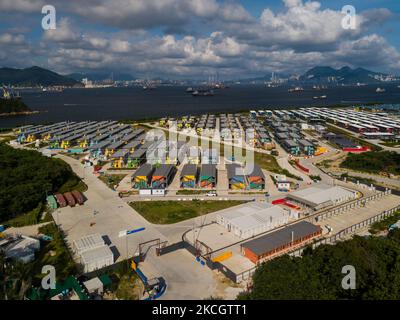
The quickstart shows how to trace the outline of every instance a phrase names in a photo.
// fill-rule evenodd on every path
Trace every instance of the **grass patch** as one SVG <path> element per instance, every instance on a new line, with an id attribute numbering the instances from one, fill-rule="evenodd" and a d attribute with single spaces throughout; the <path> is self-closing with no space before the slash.
<path id="1" fill-rule="evenodd" d="M 346 178 L 346 181 L 351 181 L 349 182 L 357 183 L 357 181 L 362 184 L 368 185 L 372 185 L 371 184 L 377 185 L 377 181 L 373 179 L 349 175 L 348 173 L 344 173 L 339 177 L 342 179 Z"/>
<path id="2" fill-rule="evenodd" d="M 39 204 L 36 208 L 25 214 L 20 215 L 15 217 L 15 218 L 9 220 L 4 224 L 14 227 L 21 227 L 30 225 L 34 225 L 39 223 L 40 218 L 45 206 L 41 203 L 39 203 Z"/>
<path id="3" fill-rule="evenodd" d="M 209 191 L 203 190 L 199 190 L 181 189 L 176 192 L 177 195 L 193 195 L 206 194 L 213 191 L 215 190 L 207 190 Z"/>
<path id="4" fill-rule="evenodd" d="M 371 234 L 375 234 L 381 231 L 383 231 L 387 230 L 390 226 L 390 225 L 394 224 L 398 221 L 400 220 L 400 211 L 398 211 L 393 214 L 393 215 L 386 218 L 385 219 L 378 222 L 373 223 L 370 228 L 369 231 Z"/>
<path id="5" fill-rule="evenodd" d="M 144 217 L 148 221 L 155 224 L 170 224 L 179 222 L 196 217 L 227 208 L 245 203 L 247 201 L 219 201 L 215 200 L 209 201 L 204 201 L 194 200 L 192 201 L 184 201 L 180 202 L 174 201 L 168 201 L 134 202 L 130 203 L 131 207 Z"/>
<path id="6" fill-rule="evenodd" d="M 58 191 L 58 193 L 63 193 L 76 190 L 82 192 L 88 191 L 87 190 L 88 188 L 86 184 L 75 175 L 74 175 L 63 185 L 61 187 Z"/>
<path id="7" fill-rule="evenodd" d="M 384 145 L 383 146 L 396 148 L 400 147 L 400 142 L 394 141 L 388 141 L 380 143 L 380 145 Z"/>
<path id="8" fill-rule="evenodd" d="M 127 175 L 125 174 L 108 174 L 104 175 L 100 175 L 98 178 L 104 183 L 111 189 L 114 190 L 114 186 L 119 184 Z"/>
<path id="9" fill-rule="evenodd" d="M 41 272 L 42 267 L 45 265 L 51 265 L 55 267 L 57 281 L 64 281 L 69 275 L 76 275 L 79 271 L 79 269 L 73 260 L 70 253 L 63 240 L 62 233 L 57 228 L 53 222 L 39 228 L 39 232 L 52 237 L 54 239 L 49 242 L 42 242 L 41 249 L 36 255 L 36 260 L 32 264 L 30 273 L 32 277 L 32 284 L 35 286 L 40 286 L 42 277 L 44 276 Z"/>

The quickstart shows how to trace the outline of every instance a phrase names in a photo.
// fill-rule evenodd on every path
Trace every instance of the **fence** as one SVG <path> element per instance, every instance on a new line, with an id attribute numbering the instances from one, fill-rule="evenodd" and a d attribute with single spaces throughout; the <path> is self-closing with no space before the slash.
<path id="1" fill-rule="evenodd" d="M 390 195 L 393 191 L 389 189 L 382 192 L 379 192 L 372 195 L 368 197 L 356 200 L 332 209 L 330 209 L 324 212 L 312 217 L 316 221 L 314 222 L 319 222 L 325 219 L 332 217 L 332 216 L 341 214 L 347 211 L 357 207 L 365 206 L 368 202 L 381 199 L 385 196 Z"/>
<path id="2" fill-rule="evenodd" d="M 326 244 L 333 244 L 348 235 L 353 233 L 357 230 L 361 229 L 374 223 L 382 220 L 400 210 L 400 205 L 385 211 L 375 216 L 362 221 L 344 229 L 334 235 L 327 238 L 322 239 L 312 244 L 312 248 L 314 249 L 321 245 Z M 301 256 L 304 249 L 304 247 L 290 253 L 289 255 L 294 256 Z"/>

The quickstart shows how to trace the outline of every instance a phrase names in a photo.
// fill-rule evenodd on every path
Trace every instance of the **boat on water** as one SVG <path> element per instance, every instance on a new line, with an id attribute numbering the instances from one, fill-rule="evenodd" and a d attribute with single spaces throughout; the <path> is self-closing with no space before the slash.
<path id="1" fill-rule="evenodd" d="M 321 95 L 323 96 L 314 96 L 313 99 L 327 99 L 327 96 L 325 95 Z"/>
<path id="2" fill-rule="evenodd" d="M 192 92 L 192 96 L 196 97 L 199 96 L 214 96 L 214 91 L 210 89 L 198 89 Z"/>
<path id="3" fill-rule="evenodd" d="M 42 90 L 42 92 L 62 92 L 65 90 L 61 87 L 43 87 Z"/>
<path id="4" fill-rule="evenodd" d="M 296 88 L 291 88 L 287 91 L 291 93 L 294 92 L 300 92 L 304 91 L 304 88 L 300 87 L 294 87 Z"/>
<path id="5" fill-rule="evenodd" d="M 386 89 L 382 88 L 377 87 L 379 88 L 376 89 L 376 93 L 382 93 L 386 92 Z"/>
<path id="6" fill-rule="evenodd" d="M 187 93 L 191 93 L 195 91 L 192 87 L 188 87 L 186 90 Z"/>

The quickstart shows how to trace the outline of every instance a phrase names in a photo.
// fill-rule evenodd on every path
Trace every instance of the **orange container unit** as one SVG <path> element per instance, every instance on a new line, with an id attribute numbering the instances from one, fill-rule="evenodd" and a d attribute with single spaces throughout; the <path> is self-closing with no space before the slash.
<path id="1" fill-rule="evenodd" d="M 176 172 L 176 169 L 174 165 L 170 164 L 162 164 L 155 170 L 152 179 L 151 184 L 153 189 L 165 189 L 172 181 Z"/>
<path id="2" fill-rule="evenodd" d="M 258 165 L 254 164 L 252 171 L 247 176 L 248 181 L 250 190 L 251 189 L 254 189 L 261 190 L 265 188 L 265 176 L 262 171 L 260 167 Z"/>

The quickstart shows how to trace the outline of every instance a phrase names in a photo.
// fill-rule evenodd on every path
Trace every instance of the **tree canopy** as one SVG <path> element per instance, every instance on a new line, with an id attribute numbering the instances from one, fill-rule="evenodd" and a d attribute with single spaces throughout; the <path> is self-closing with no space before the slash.
<path id="1" fill-rule="evenodd" d="M 269 299 L 273 300 L 292 299 L 330 300 L 335 299 L 368 299 L 372 300 L 387 299 L 400 299 L 400 230 L 395 230 L 390 232 L 387 238 L 381 237 L 370 237 L 366 238 L 357 236 L 350 240 L 333 245 L 322 245 L 314 250 L 307 248 L 304 252 L 302 257 L 291 257 L 286 255 L 263 264 L 259 267 L 253 277 L 253 290 L 239 294 L 238 299 Z M 347 275 L 342 273 L 342 268 L 347 265 L 355 266 L 356 273 L 356 290 L 344 290 L 341 284 L 343 278 Z"/>
<path id="2" fill-rule="evenodd" d="M 18 99 L 0 99 L 0 114 L 7 113 L 14 113 L 31 111 L 30 109 L 22 100 Z"/>
<path id="3" fill-rule="evenodd" d="M 388 172 L 396 175 L 400 175 L 400 154 L 395 152 L 385 151 L 380 152 L 368 152 L 357 154 L 349 153 L 346 159 L 341 164 L 342 167 L 360 171 L 371 172 L 371 173 Z"/>
<path id="4" fill-rule="evenodd" d="M 13 218 L 21 214 L 26 213 L 36 208 L 40 203 L 45 201 L 46 197 L 46 193 L 50 194 L 58 191 L 66 185 L 71 186 L 76 185 L 80 180 L 73 172 L 69 165 L 59 159 L 51 159 L 46 157 L 35 151 L 21 150 L 15 149 L 3 143 L 0 143 L 0 222 Z"/>

